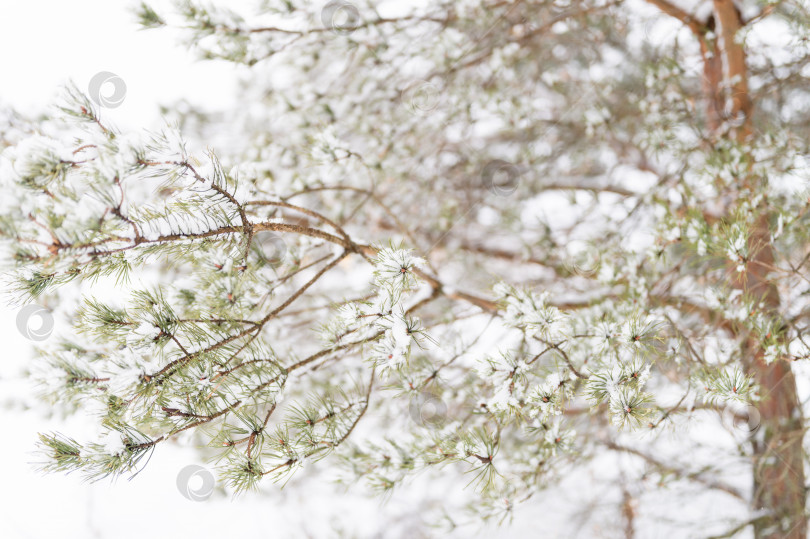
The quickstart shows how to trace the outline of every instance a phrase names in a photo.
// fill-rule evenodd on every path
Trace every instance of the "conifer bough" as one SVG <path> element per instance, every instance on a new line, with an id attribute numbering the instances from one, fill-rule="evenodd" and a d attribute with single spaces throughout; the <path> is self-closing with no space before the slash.
<path id="1" fill-rule="evenodd" d="M 136 473 L 165 441 L 207 446 L 223 485 L 236 493 L 289 477 L 315 460 L 381 492 L 391 492 L 419 471 L 466 489 L 462 498 L 478 517 L 503 522 L 529 498 L 541 499 L 593 471 L 619 497 L 608 511 L 584 516 L 569 506 L 571 518 L 643 535 L 652 529 L 727 536 L 749 530 L 758 538 L 806 537 L 804 406 L 793 372 L 807 372 L 810 235 L 808 76 L 810 15 L 806 1 L 702 2 L 692 11 L 668 0 L 630 1 L 577 0 L 433 2 L 393 9 L 374 2 L 330 2 L 325 6 L 295 0 L 266 2 L 253 14 L 187 0 L 162 13 L 144 3 L 136 13 L 143 27 L 177 26 L 201 59 L 221 59 L 251 67 L 237 108 L 218 115 L 192 109 L 166 110 L 175 124 L 155 133 L 119 131 L 77 86 L 69 86 L 54 113 L 36 121 L 4 115 L 0 232 L 12 254 L 17 300 L 57 306 L 63 324 L 41 346 L 32 373 L 55 406 L 99 417 L 100 437 L 77 441 L 68 434 L 42 433 L 45 471 L 79 471 L 92 479 Z M 717 520 L 660 513 L 647 497 L 653 492 L 696 510 L 694 488 L 714 501 Z M 710 426 L 717 436 L 700 444 L 684 435 Z"/>

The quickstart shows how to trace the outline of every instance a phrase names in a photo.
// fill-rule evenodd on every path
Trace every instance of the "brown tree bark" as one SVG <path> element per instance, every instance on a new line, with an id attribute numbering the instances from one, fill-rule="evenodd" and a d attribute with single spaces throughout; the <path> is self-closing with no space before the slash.
<path id="1" fill-rule="evenodd" d="M 722 91 L 723 69 L 722 57 L 718 48 L 718 40 L 716 36 L 716 20 L 712 14 L 707 21 L 704 30 L 699 38 L 700 47 L 703 64 L 703 77 L 702 86 L 706 103 L 706 118 L 708 131 L 715 134 L 720 128 L 722 123 L 725 104 Z M 708 32 L 714 33 L 713 37 L 708 37 Z"/>
<path id="2" fill-rule="evenodd" d="M 750 338 L 747 348 L 751 355 L 751 369 L 760 389 L 761 400 L 756 405 L 760 418 L 760 426 L 753 443 L 754 488 L 752 498 L 752 509 L 763 514 L 754 520 L 754 531 L 756 539 L 805 539 L 807 535 L 805 480 L 802 441 L 804 431 L 801 405 L 798 399 L 794 377 L 788 359 L 778 359 L 769 364 L 765 361 L 763 349 L 758 339 Z M 739 11 L 732 0 L 714 0 L 714 14 L 719 26 L 719 49 L 722 55 L 724 85 L 715 92 L 724 94 L 726 122 L 734 127 L 724 134 L 742 142 L 748 140 L 753 133 L 751 118 L 753 107 L 747 81 L 746 53 L 743 45 L 735 40 L 743 24 Z M 780 308 L 779 290 L 769 276 L 774 260 L 768 212 L 765 208 L 757 220 L 748 240 L 749 258 L 745 264 L 745 270 L 732 277 L 733 284 L 753 297 L 760 297 L 769 314 L 778 315 Z M 745 193 L 746 178 L 740 178 L 739 193 Z"/>
<path id="3" fill-rule="evenodd" d="M 755 516 L 753 522 L 756 539 L 805 539 L 808 531 L 805 509 L 806 497 L 802 441 L 804 433 L 802 411 L 790 362 L 786 359 L 778 359 L 769 364 L 765 360 L 761 343 L 751 336 L 746 347 L 750 355 L 750 368 L 760 388 L 761 401 L 755 403 L 760 416 L 760 430 L 753 440 L 753 491 L 751 503 Z M 677 18 L 690 28 L 699 42 L 704 64 L 703 92 L 706 101 L 707 129 L 712 137 L 725 136 L 742 143 L 753 136 L 751 116 L 754 108 L 747 81 L 746 50 L 735 38 L 744 24 L 739 11 L 732 0 L 713 0 L 713 15 L 703 23 L 666 0 L 647 0 L 669 15 Z M 774 260 L 768 211 L 764 211 L 757 220 L 748 241 L 749 257 L 742 273 L 730 268 L 729 277 L 730 284 L 763 301 L 764 306 L 772 315 L 780 312 L 780 299 L 778 289 L 768 276 Z M 738 193 L 746 193 L 747 178 L 739 178 Z"/>
<path id="4" fill-rule="evenodd" d="M 760 388 L 761 400 L 755 404 L 760 416 L 760 425 L 753 442 L 754 488 L 752 498 L 752 510 L 764 513 L 754 521 L 755 538 L 760 539 L 803 539 L 807 537 L 805 478 L 802 441 L 804 433 L 802 411 L 797 394 L 795 380 L 788 360 L 778 359 L 769 364 L 765 360 L 759 341 L 751 339 L 747 348 L 753 355 L 751 369 Z M 746 265 L 746 271 L 738 274 L 736 286 L 744 289 L 751 295 L 762 297 L 765 309 L 777 314 L 780 304 L 779 294 L 775 285 L 767 279 L 773 259 L 767 213 L 760 217 L 749 239 L 749 248 L 752 256 Z"/>

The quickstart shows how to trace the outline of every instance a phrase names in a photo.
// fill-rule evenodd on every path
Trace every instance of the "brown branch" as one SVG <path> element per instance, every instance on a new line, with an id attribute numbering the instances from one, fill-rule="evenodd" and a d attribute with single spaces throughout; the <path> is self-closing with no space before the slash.
<path id="1" fill-rule="evenodd" d="M 748 504 L 746 496 L 737 489 L 718 480 L 713 479 L 709 479 L 697 472 L 689 472 L 671 465 L 663 462 L 637 449 L 621 445 L 609 440 L 600 442 L 605 446 L 611 450 L 628 453 L 639 457 L 663 473 L 671 473 L 680 478 L 695 482 L 703 485 L 709 488 L 718 490 L 726 493 Z"/>
<path id="2" fill-rule="evenodd" d="M 649 3 L 655 6 L 664 13 L 679 20 L 691 30 L 695 35 L 700 36 L 706 31 L 705 26 L 695 19 L 694 16 L 683 10 L 675 5 L 670 3 L 666 0 L 645 0 Z"/>
<path id="3" fill-rule="evenodd" d="M 725 70 L 725 79 L 729 86 L 731 105 L 730 117 L 735 120 L 741 115 L 743 123 L 736 132 L 736 139 L 742 141 L 752 133 L 751 120 L 751 115 L 753 107 L 748 88 L 746 60 L 744 46 L 737 42 L 737 36 L 743 25 L 740 13 L 732 0 L 714 0 L 714 9 L 720 25 L 722 41 L 722 48 Z"/>

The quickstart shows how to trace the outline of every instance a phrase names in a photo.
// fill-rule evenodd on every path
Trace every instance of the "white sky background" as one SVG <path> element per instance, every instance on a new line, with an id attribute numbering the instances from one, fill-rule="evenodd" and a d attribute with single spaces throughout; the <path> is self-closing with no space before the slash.
<path id="1" fill-rule="evenodd" d="M 221 106 L 231 103 L 238 68 L 225 62 L 195 62 L 193 56 L 177 43 L 176 34 L 166 30 L 150 31 L 138 30 L 134 17 L 127 9 L 133 3 L 125 0 L 3 0 L 0 5 L 0 102 L 11 104 L 23 112 L 34 113 L 53 101 L 63 83 L 72 79 L 84 92 L 91 77 L 99 71 L 111 71 L 120 76 L 127 84 L 127 97 L 120 107 L 102 111 L 120 127 L 153 127 L 159 119 L 158 104 L 167 104 L 184 97 L 193 103 Z"/>

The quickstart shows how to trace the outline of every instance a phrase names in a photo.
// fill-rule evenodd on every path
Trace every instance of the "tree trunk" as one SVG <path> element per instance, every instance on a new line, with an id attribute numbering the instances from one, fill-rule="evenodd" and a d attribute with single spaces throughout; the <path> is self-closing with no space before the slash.
<path id="1" fill-rule="evenodd" d="M 752 509 L 765 514 L 754 522 L 755 535 L 757 539 L 807 538 L 805 511 L 805 476 L 803 466 L 803 421 L 801 405 L 798 399 L 794 377 L 788 359 L 778 359 L 767 365 L 759 340 L 751 339 L 748 348 L 753 354 L 752 369 L 760 390 L 761 400 L 755 404 L 760 415 L 759 430 L 753 440 L 754 489 L 752 499 Z M 767 215 L 763 215 L 759 219 L 749 239 L 751 258 L 746 265 L 746 270 L 738 276 L 735 285 L 751 294 L 762 298 L 765 309 L 774 315 L 778 313 L 780 299 L 776 286 L 767 278 L 774 259 L 770 242 L 770 233 Z"/>
<path id="2" fill-rule="evenodd" d="M 752 509 L 763 514 L 754 521 L 755 538 L 760 539 L 803 539 L 807 537 L 805 478 L 803 466 L 803 422 L 801 405 L 798 399 L 794 377 L 788 359 L 778 359 L 767 365 L 760 341 L 752 337 L 747 348 L 752 355 L 751 368 L 760 389 L 761 400 L 755 404 L 760 416 L 760 424 L 753 443 L 754 489 L 752 499 Z M 751 118 L 753 104 L 748 88 L 745 49 L 735 38 L 743 23 L 733 0 L 714 0 L 714 14 L 719 25 L 725 88 L 715 88 L 706 98 L 713 102 L 718 92 L 726 92 L 727 121 L 736 127 L 729 134 L 741 143 L 752 135 Z M 779 315 L 780 301 L 777 287 L 768 276 L 774 261 L 768 214 L 764 209 L 748 239 L 749 258 L 745 265 L 745 270 L 732 277 L 733 284 L 755 297 L 761 297 L 768 314 Z M 746 178 L 740 178 L 739 193 L 745 193 Z"/>
<path id="3" fill-rule="evenodd" d="M 752 506 L 755 511 L 763 511 L 765 515 L 754 522 L 755 538 L 760 539 L 804 539 L 808 536 L 805 515 L 805 496 L 802 441 L 803 435 L 801 412 L 797 398 L 795 382 L 789 363 L 778 360 L 770 365 L 765 364 L 759 351 L 755 360 L 754 370 L 763 398 L 757 405 L 761 418 L 760 429 L 764 430 L 764 436 L 758 436 L 754 446 L 754 490 L 752 498 Z"/>

